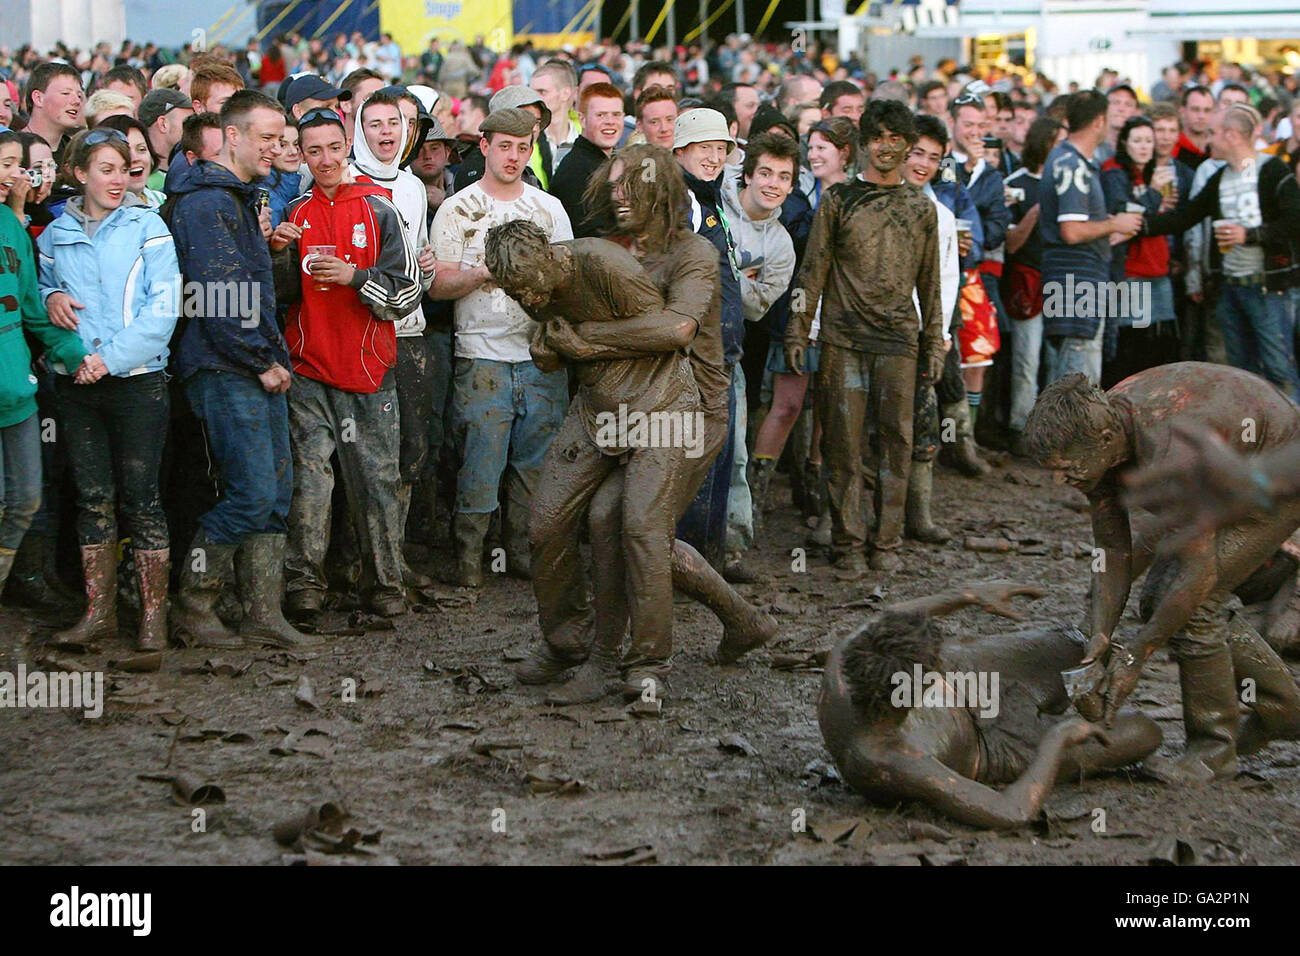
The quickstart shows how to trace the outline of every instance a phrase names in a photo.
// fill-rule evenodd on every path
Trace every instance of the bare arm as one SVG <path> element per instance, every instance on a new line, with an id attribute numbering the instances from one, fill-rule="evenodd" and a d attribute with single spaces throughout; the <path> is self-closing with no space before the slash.
<path id="1" fill-rule="evenodd" d="M 460 263 L 452 263 L 439 260 L 436 264 L 434 280 L 429 290 L 430 297 L 435 300 L 457 300 L 477 289 L 491 278 L 485 265 L 481 265 L 468 269 L 462 269 Z"/>
<path id="2" fill-rule="evenodd" d="M 1090 242 L 1100 238 L 1106 238 L 1115 233 L 1127 236 L 1136 233 L 1141 227 L 1142 217 L 1135 213 L 1119 213 L 1101 221 L 1066 221 L 1058 223 L 1061 237 L 1067 244 L 1077 244 Z"/>
<path id="3" fill-rule="evenodd" d="M 1008 230 L 1006 245 L 1006 254 L 1011 255 L 1019 251 L 1036 228 L 1039 217 L 1040 207 L 1036 202 L 1026 213 L 1021 220 Z"/>
<path id="4" fill-rule="evenodd" d="M 879 792 L 881 779 L 887 779 L 895 796 L 921 801 L 960 822 L 984 828 L 1003 828 L 1024 825 L 1036 817 L 1053 787 L 1068 747 L 1100 734 L 1100 728 L 1080 720 L 1068 720 L 1049 728 L 1039 745 L 1032 762 L 1019 779 L 1002 791 L 962 776 L 930 755 L 915 757 L 896 752 L 885 764 L 851 761 L 845 771 L 846 783 L 868 792 Z"/>
<path id="5" fill-rule="evenodd" d="M 1109 640 L 1123 613 L 1130 592 L 1132 577 L 1132 548 L 1131 531 L 1127 509 L 1122 505 L 1112 480 L 1108 480 L 1091 499 L 1095 552 L 1090 604 L 1091 638 L 1098 646 L 1090 645 L 1088 659 Z"/>
<path id="6" fill-rule="evenodd" d="M 1016 596 L 1041 597 L 1045 592 L 1032 586 L 1020 585 L 1010 581 L 1001 580 L 952 590 L 935 595 L 888 606 L 887 611 L 902 613 L 919 613 L 929 616 L 942 616 L 970 606 L 978 606 L 994 614 L 1016 620 L 1023 616 L 1010 607 L 1010 598 Z"/>

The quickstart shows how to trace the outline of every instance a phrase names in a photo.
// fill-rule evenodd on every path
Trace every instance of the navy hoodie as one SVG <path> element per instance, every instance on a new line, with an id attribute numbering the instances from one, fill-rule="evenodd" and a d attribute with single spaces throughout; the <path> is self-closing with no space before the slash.
<path id="1" fill-rule="evenodd" d="M 733 262 L 733 237 L 729 235 L 720 211 L 722 203 L 721 192 L 722 172 L 713 182 L 705 182 L 683 169 L 684 178 L 692 200 L 691 223 L 693 230 L 711 242 L 719 251 L 722 298 L 722 327 L 725 363 L 729 366 L 735 365 L 743 357 L 744 321 L 742 299 L 738 275 Z"/>
<path id="2" fill-rule="evenodd" d="M 177 369 L 182 380 L 203 369 L 228 371 L 256 377 L 277 363 L 291 370 L 287 346 L 276 322 L 276 299 L 271 256 L 255 210 L 259 185 L 242 181 L 219 163 L 201 160 L 191 166 L 181 158 L 168 169 L 165 190 L 173 206 L 168 217 L 186 287 L 182 302 L 190 307 L 179 342 L 174 345 Z M 239 305 L 249 305 L 254 291 L 258 305 L 256 325 Z M 223 288 L 234 290 L 232 295 L 192 294 L 192 290 L 217 290 Z M 206 314 L 206 306 L 214 305 L 214 314 Z"/>

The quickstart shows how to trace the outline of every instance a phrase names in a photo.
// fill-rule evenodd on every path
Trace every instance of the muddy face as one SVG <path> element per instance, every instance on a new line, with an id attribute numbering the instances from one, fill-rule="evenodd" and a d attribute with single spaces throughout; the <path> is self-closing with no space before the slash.
<path id="1" fill-rule="evenodd" d="M 1070 446 L 1052 455 L 1040 459 L 1040 464 L 1053 472 L 1054 481 L 1059 484 L 1066 484 L 1082 492 L 1086 493 L 1094 489 L 1113 465 L 1103 446 L 1099 444 L 1095 446 Z"/>
<path id="2" fill-rule="evenodd" d="M 880 136 L 866 143 L 864 147 L 873 168 L 880 173 L 888 173 L 894 171 L 904 160 L 908 147 L 906 137 L 885 130 Z"/>

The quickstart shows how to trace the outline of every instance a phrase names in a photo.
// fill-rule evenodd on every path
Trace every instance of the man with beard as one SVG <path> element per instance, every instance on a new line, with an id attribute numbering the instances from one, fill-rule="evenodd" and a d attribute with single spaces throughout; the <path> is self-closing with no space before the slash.
<path id="1" fill-rule="evenodd" d="M 902 160 L 917 138 L 914 115 L 900 102 L 873 100 L 861 118 L 860 137 L 868 163 L 856 179 L 833 187 L 824 194 L 815 217 L 802 269 L 792 293 L 790 323 L 784 337 L 789 369 L 801 375 L 813 317 L 821 301 L 821 363 L 817 388 L 832 520 L 835 566 L 846 581 L 862 577 L 866 570 L 867 529 L 862 517 L 862 446 L 869 421 L 875 424 L 879 445 L 875 491 L 875 524 L 870 565 L 875 570 L 898 570 L 912 446 L 914 390 L 918 364 L 923 363 L 931 382 L 938 378 L 945 355 L 937 213 L 929 199 L 902 179 Z M 917 313 L 912 296 L 916 290 L 922 324 L 918 342 Z"/>
<path id="2" fill-rule="evenodd" d="M 545 506 L 540 489 L 529 535 L 533 548 L 546 552 L 550 595 L 538 591 L 545 641 L 515 671 L 523 683 L 550 683 L 576 664 L 587 661 L 571 681 L 551 696 L 556 702 L 573 703 L 600 698 L 615 684 L 620 649 L 632 603 L 633 644 L 624 662 L 624 693 L 662 699 L 672 645 L 670 592 L 659 608 L 643 600 L 634 557 L 644 543 L 628 540 L 629 520 L 645 514 L 647 501 L 659 508 L 669 530 L 673 584 L 710 604 L 728 626 L 719 658 L 732 659 L 771 638 L 775 623 L 744 603 L 689 545 L 671 541 L 671 526 L 694 496 L 727 436 L 729 380 L 722 347 L 716 253 L 707 241 L 692 235 L 684 219 L 685 191 L 670 154 L 659 147 L 629 146 L 599 169 L 586 198 L 592 211 L 618 223 L 618 235 L 633 257 L 621 268 L 629 284 L 639 278 L 631 265 L 638 259 L 664 300 L 664 312 L 598 321 L 590 302 L 576 327 L 554 319 L 547 322 L 545 344 L 571 359 L 591 364 L 582 373 L 585 381 L 628 366 L 626 359 L 669 361 L 662 351 L 689 343 L 688 356 L 704 427 L 703 439 L 686 455 L 674 455 L 680 466 L 671 479 L 657 483 L 657 498 L 650 499 L 631 466 L 599 468 L 602 481 L 590 507 L 593 566 L 598 570 L 594 646 L 589 632 L 594 619 L 586 607 L 577 573 L 576 535 L 568 529 L 590 496 L 585 481 L 571 500 L 557 499 L 558 509 Z M 582 443 L 565 442 L 562 435 L 555 442 L 543 476 L 564 493 L 572 488 L 560 470 L 578 470 L 582 459 L 593 455 Z M 558 615 L 542 609 L 542 603 L 562 594 Z M 583 290 L 569 288 L 565 298 L 573 298 Z"/>

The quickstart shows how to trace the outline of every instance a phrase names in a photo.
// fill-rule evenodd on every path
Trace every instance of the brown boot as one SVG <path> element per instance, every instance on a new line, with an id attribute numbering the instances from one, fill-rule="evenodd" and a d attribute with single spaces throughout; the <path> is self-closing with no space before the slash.
<path id="1" fill-rule="evenodd" d="M 215 612 L 215 605 L 234 579 L 233 565 L 236 546 L 211 542 L 201 528 L 196 534 L 189 550 L 184 557 L 176 607 L 171 616 L 171 627 L 174 638 L 183 645 L 211 648 L 236 648 L 245 646 L 243 640 L 227 628 Z"/>
<path id="2" fill-rule="evenodd" d="M 458 513 L 453 518 L 453 533 L 456 555 L 455 584 L 466 587 L 479 588 L 483 585 L 482 554 L 484 542 L 491 520 L 492 514 Z"/>
<path id="3" fill-rule="evenodd" d="M 940 455 L 942 461 L 962 474 L 971 477 L 983 477 L 991 471 L 991 467 L 979 457 L 974 437 L 970 409 L 964 396 L 961 401 L 942 407 L 942 419 L 946 420 L 951 419 L 955 430 L 955 439 L 942 445 Z M 941 427 L 941 437 L 946 429 Z"/>
<path id="4" fill-rule="evenodd" d="M 1234 777 L 1237 771 L 1237 762 L 1235 742 L 1239 719 L 1239 711 L 1231 651 L 1225 646 L 1206 656 L 1180 658 L 1178 662 L 1187 743 L 1185 756 L 1173 761 L 1147 759 L 1146 769 L 1163 782 L 1178 785 L 1197 785 Z"/>
<path id="5" fill-rule="evenodd" d="M 55 634 L 54 642 L 64 644 L 88 644 L 97 639 L 114 637 L 117 632 L 116 605 L 117 583 L 117 549 L 114 541 L 110 543 L 81 546 L 81 552 L 86 591 L 86 609 L 81 619 L 73 627 Z"/>
<path id="6" fill-rule="evenodd" d="M 135 570 L 140 594 L 141 608 L 137 645 L 138 650 L 147 651 L 167 649 L 167 626 L 169 573 L 170 565 L 168 549 L 147 551 L 136 550 L 134 554 Z"/>

